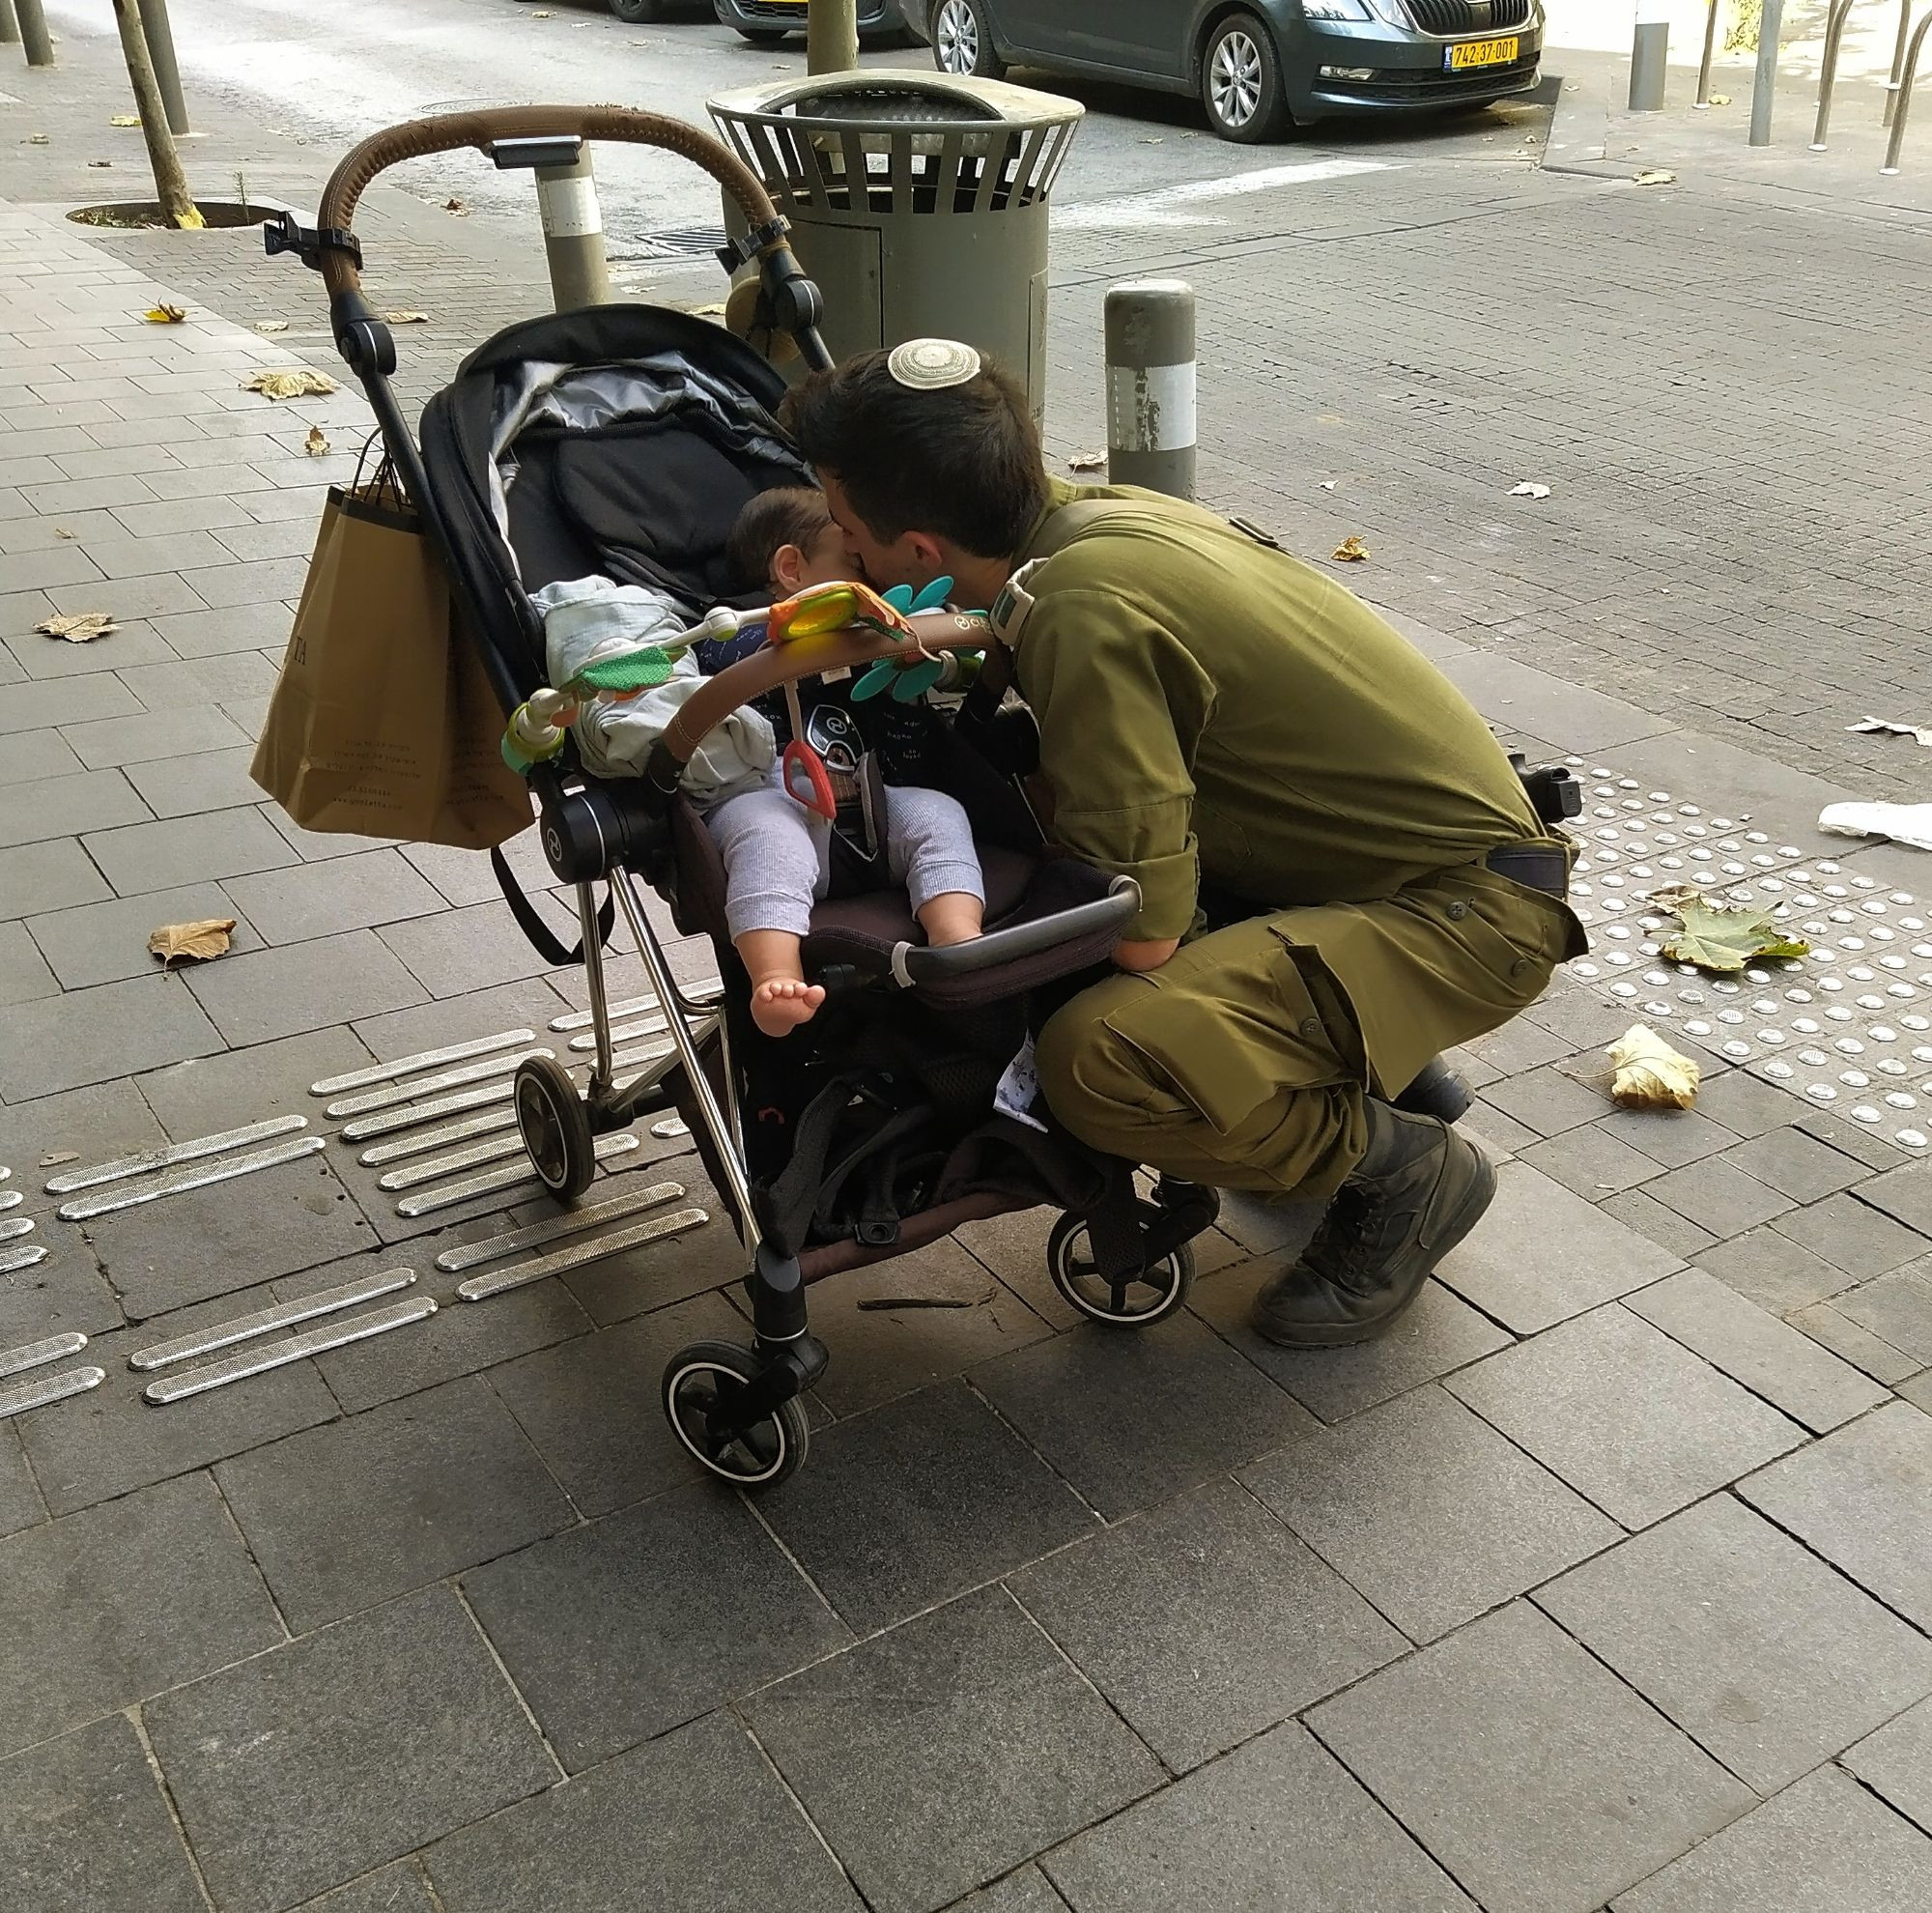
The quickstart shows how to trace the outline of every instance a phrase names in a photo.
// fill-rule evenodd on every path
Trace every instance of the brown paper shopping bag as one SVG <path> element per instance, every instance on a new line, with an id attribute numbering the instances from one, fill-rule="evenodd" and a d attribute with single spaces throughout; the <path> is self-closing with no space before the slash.
<path id="1" fill-rule="evenodd" d="M 528 827 L 532 813 L 526 786 L 498 756 L 503 718 L 474 646 L 456 629 L 447 581 L 415 514 L 385 467 L 370 481 L 329 491 L 279 680 L 251 767 L 254 780 L 303 828 L 486 850 Z"/>

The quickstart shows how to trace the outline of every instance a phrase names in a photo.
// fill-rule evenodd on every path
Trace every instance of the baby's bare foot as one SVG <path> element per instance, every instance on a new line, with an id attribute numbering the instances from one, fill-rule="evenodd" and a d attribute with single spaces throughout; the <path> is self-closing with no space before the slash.
<path id="1" fill-rule="evenodd" d="M 753 991 L 751 1009 L 754 1023 L 767 1036 L 781 1038 L 811 1018 L 825 998 L 825 988 L 794 980 L 778 979 L 757 985 Z"/>

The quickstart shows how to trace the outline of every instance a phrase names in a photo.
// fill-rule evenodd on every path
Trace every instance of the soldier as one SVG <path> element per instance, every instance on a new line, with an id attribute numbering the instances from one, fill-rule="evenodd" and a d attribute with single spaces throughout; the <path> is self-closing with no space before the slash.
<path id="1" fill-rule="evenodd" d="M 1335 1346 L 1381 1333 L 1412 1300 L 1435 1264 L 1475 1226 L 1494 1194 L 1494 1172 L 1480 1151 L 1427 1108 L 1442 1080 L 1437 1051 L 1498 1027 L 1543 993 L 1556 965 L 1585 947 L 1565 899 L 1571 849 L 1540 822 L 1519 778 L 1478 714 L 1434 667 L 1366 606 L 1327 577 L 1202 509 L 1131 488 L 1077 487 L 1048 477 L 1023 392 L 969 347 L 921 340 L 811 375 L 787 398 L 786 419 L 859 562 L 879 585 L 953 577 L 958 602 L 986 607 L 1037 723 L 1053 840 L 1095 866 L 1136 879 L 1142 905 L 1116 956 L 1120 973 L 1078 995 L 1047 1022 L 1037 1046 L 1042 1088 L 1058 1120 L 1091 1147 L 1213 1187 L 1329 1200 L 1313 1240 L 1258 1296 L 1256 1328 L 1287 1346 Z"/>

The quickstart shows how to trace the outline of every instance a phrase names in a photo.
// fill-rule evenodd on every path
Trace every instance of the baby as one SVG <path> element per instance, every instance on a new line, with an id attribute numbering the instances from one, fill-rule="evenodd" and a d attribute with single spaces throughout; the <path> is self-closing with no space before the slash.
<path id="1" fill-rule="evenodd" d="M 824 988 L 805 983 L 801 953 L 812 904 L 827 893 L 831 824 L 788 796 L 776 768 L 767 785 L 729 798 L 705 814 L 726 870 L 726 927 L 752 981 L 752 1018 L 766 1035 L 780 1038 L 811 1018 L 824 999 Z M 885 831 L 889 869 L 895 883 L 903 882 L 929 945 L 955 945 L 982 934 L 983 881 L 965 811 L 951 795 L 917 786 L 887 786 Z M 817 491 L 802 487 L 767 491 L 749 501 L 730 534 L 726 561 L 750 589 L 767 585 L 776 603 L 810 585 L 844 581 L 853 575 L 841 535 Z"/>

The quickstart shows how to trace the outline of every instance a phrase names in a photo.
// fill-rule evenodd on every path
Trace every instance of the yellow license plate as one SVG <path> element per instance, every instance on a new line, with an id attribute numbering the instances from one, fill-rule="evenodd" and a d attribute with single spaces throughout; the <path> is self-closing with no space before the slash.
<path id="1" fill-rule="evenodd" d="M 1519 57 L 1520 36 L 1500 38 L 1457 43 L 1445 49 L 1445 70 L 1456 71 L 1512 63 Z"/>

